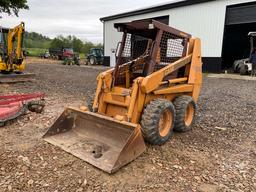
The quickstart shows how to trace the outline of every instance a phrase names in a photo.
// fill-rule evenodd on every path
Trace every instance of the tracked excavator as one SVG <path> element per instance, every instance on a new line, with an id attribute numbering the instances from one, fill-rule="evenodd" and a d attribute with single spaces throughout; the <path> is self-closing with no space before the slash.
<path id="1" fill-rule="evenodd" d="M 132 161 L 144 152 L 146 148 L 146 143 L 153 145 L 162 145 L 169 141 L 173 135 L 174 131 L 185 132 L 191 130 L 195 121 L 196 109 L 196 105 L 200 92 L 202 81 L 201 43 L 199 38 L 194 38 L 189 34 L 173 28 L 154 20 L 145 20 L 125 23 L 118 23 L 114 25 L 117 30 L 123 33 L 122 41 L 118 45 L 118 51 L 116 64 L 115 68 L 104 72 L 98 75 L 97 80 L 98 82 L 91 112 L 87 107 L 76 108 L 68 107 L 49 129 L 43 137 L 46 141 L 103 170 L 109 173 L 114 173 L 120 168 Z"/>
<path id="2" fill-rule="evenodd" d="M 23 81 L 29 81 L 33 79 L 35 75 L 33 74 L 24 73 L 25 65 L 25 57 L 24 57 L 22 48 L 23 46 L 23 38 L 25 30 L 25 25 L 22 21 L 19 25 L 13 28 L 6 28 L 0 27 L 0 83 L 18 82 Z"/>

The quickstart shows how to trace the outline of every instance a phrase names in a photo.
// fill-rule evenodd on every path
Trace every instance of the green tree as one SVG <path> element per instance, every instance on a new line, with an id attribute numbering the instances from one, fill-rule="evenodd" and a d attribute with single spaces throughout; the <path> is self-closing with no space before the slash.
<path id="1" fill-rule="evenodd" d="M 75 36 L 71 36 L 71 35 L 65 37 L 61 35 L 60 35 L 53 39 L 51 39 L 48 37 L 38 33 L 34 32 L 25 32 L 24 45 L 24 47 L 29 49 L 30 47 L 30 50 L 35 50 L 39 49 L 44 50 L 51 48 L 59 48 L 57 49 L 66 48 L 73 48 L 74 52 L 82 53 L 86 55 L 88 54 L 90 49 L 93 48 L 103 48 L 103 46 L 100 42 L 100 44 L 93 44 L 92 42 L 88 41 L 84 42 Z"/>
<path id="2" fill-rule="evenodd" d="M 27 0 L 1 0 L 0 3 L 0 13 L 6 13 L 10 15 L 13 14 L 17 16 L 18 16 L 19 10 L 22 9 L 29 9 L 29 6 L 27 4 Z"/>
<path id="3" fill-rule="evenodd" d="M 103 44 L 101 43 L 99 43 L 95 45 L 95 48 L 103 48 Z"/>
<path id="4" fill-rule="evenodd" d="M 87 55 L 88 54 L 90 49 L 94 47 L 94 44 L 91 42 L 85 42 L 83 47 L 82 52 Z"/>
<path id="5" fill-rule="evenodd" d="M 60 48 L 64 47 L 63 37 L 61 36 L 57 36 L 59 37 L 54 38 L 51 43 L 50 46 L 50 48 Z"/>
<path id="6" fill-rule="evenodd" d="M 24 39 L 24 47 L 27 48 L 37 48 L 48 49 L 50 46 L 50 44 L 52 40 L 48 37 L 47 37 L 35 32 L 25 32 Z"/>
<path id="7" fill-rule="evenodd" d="M 72 38 L 72 42 L 73 48 L 75 52 L 82 52 L 82 51 L 84 44 L 82 41 L 74 36 Z"/>
<path id="8" fill-rule="evenodd" d="M 92 42 L 88 41 L 84 42 L 75 36 L 71 36 L 71 35 L 65 37 L 61 35 L 52 40 L 50 44 L 50 48 L 74 48 L 72 49 L 76 52 L 87 54 L 88 54 L 90 49 L 93 48 L 103 48 L 103 46 L 102 44 L 98 44 L 94 45 Z"/>

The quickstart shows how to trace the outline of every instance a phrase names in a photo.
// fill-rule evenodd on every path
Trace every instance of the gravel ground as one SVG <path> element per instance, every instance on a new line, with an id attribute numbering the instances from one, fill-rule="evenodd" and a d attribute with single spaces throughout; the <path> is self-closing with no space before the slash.
<path id="1" fill-rule="evenodd" d="M 29 113 L 10 124 L 0 129 L 0 191 L 16 191 L 37 192 L 49 191 L 53 192 L 68 191 L 197 191 L 205 192 L 226 191 L 256 191 L 256 118 L 255 114 L 256 100 L 256 81 L 230 80 L 226 79 L 204 78 L 204 83 L 198 106 L 197 122 L 192 132 L 181 134 L 176 133 L 172 140 L 163 146 L 149 146 L 144 154 L 115 174 L 109 175 L 55 147 L 45 142 L 41 138 L 48 128 L 60 114 L 66 106 L 73 105 L 77 106 L 85 103 L 86 98 L 92 96 L 96 85 L 96 76 L 104 68 L 94 68 L 71 66 L 65 66 L 53 64 L 28 64 L 28 71 L 36 73 L 37 78 L 36 82 L 1 85 L 0 94 L 19 92 L 19 93 L 41 91 L 47 94 L 47 105 L 44 112 L 40 115 Z"/>

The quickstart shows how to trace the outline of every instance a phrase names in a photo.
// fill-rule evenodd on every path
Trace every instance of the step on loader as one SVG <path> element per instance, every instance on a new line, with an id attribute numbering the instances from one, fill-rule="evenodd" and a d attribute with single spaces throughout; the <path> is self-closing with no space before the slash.
<path id="1" fill-rule="evenodd" d="M 145 142 L 154 145 L 162 145 L 169 141 L 173 134 L 174 130 L 181 132 L 190 131 L 193 125 L 196 111 L 196 103 L 198 99 L 201 87 L 202 79 L 202 68 L 200 39 L 191 37 L 191 35 L 173 28 L 154 20 L 145 20 L 126 23 L 118 23 L 114 25 L 119 32 L 123 32 L 122 41 L 118 44 L 116 66 L 115 68 L 102 73 L 97 78 L 98 82 L 92 109 L 90 112 L 87 107 L 75 108 L 67 108 L 47 132 L 43 138 L 48 142 L 57 146 L 83 160 L 109 173 L 113 173 L 123 166 L 132 161 L 144 152 L 146 148 Z"/>

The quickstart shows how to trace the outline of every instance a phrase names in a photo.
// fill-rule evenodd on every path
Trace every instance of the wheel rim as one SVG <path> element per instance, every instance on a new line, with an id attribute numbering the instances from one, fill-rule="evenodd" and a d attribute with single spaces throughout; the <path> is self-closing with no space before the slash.
<path id="1" fill-rule="evenodd" d="M 90 58 L 90 64 L 93 65 L 94 63 L 94 59 L 92 58 Z"/>
<path id="2" fill-rule="evenodd" d="M 167 136 L 170 131 L 172 123 L 173 123 L 173 118 L 172 114 L 170 110 L 166 109 L 162 114 L 160 118 L 159 125 L 159 134 L 163 137 Z"/>
<path id="3" fill-rule="evenodd" d="M 187 108 L 186 110 L 185 117 L 185 124 L 186 126 L 190 126 L 192 124 L 194 116 L 195 111 L 194 106 L 190 103 Z"/>

